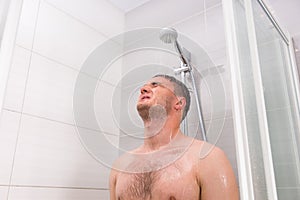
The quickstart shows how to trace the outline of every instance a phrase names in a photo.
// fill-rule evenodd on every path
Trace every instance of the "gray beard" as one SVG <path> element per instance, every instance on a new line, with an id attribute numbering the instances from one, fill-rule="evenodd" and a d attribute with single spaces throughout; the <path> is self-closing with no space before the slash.
<path id="1" fill-rule="evenodd" d="M 144 137 L 146 138 L 149 138 L 154 136 L 158 134 L 163 128 L 166 122 L 167 118 L 167 112 L 165 108 L 161 105 L 156 105 L 154 106 L 144 106 L 139 107 L 139 111 L 140 115 L 144 121 L 145 123 L 146 121 L 145 128 L 151 128 L 146 130 Z"/>
<path id="2" fill-rule="evenodd" d="M 149 116 L 152 122 L 153 121 L 165 121 L 165 118 L 166 120 L 168 114 L 166 109 L 162 106 L 160 105 L 156 105 L 151 107 L 150 106 L 149 112 Z"/>
<path id="3" fill-rule="evenodd" d="M 168 114 L 167 110 L 162 106 L 160 105 L 149 106 L 147 105 L 141 105 L 136 107 L 140 116 L 144 121 L 165 121 L 166 118 Z"/>
<path id="4" fill-rule="evenodd" d="M 139 114 L 143 121 L 149 121 L 150 118 L 149 115 L 150 106 L 146 105 L 138 105 L 137 108 L 137 110 Z"/>

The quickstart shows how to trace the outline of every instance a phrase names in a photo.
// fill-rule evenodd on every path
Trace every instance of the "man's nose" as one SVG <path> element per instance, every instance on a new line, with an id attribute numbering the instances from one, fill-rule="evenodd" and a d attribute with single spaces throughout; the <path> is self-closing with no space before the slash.
<path id="1" fill-rule="evenodd" d="M 145 86 L 141 87 L 140 92 L 141 94 L 148 93 L 149 93 L 151 89 L 148 85 L 143 85 Z"/>

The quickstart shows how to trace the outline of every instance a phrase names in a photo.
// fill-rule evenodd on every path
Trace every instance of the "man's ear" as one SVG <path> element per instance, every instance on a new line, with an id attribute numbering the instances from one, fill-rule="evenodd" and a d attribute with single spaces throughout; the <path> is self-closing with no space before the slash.
<path id="1" fill-rule="evenodd" d="M 186 104 L 186 99 L 183 97 L 178 97 L 178 99 L 175 105 L 175 109 L 178 110 L 183 110 Z"/>

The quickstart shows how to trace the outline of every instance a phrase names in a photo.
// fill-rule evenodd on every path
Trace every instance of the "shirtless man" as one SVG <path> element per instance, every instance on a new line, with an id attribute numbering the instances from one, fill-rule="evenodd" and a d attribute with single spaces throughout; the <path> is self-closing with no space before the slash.
<path id="1" fill-rule="evenodd" d="M 115 163 L 111 171 L 110 178 L 110 199 L 113 200 L 214 200 L 235 200 L 239 199 L 238 189 L 233 171 L 231 166 L 223 151 L 218 148 L 203 141 L 198 140 L 185 136 L 180 130 L 180 124 L 186 115 L 190 105 L 190 96 L 188 90 L 185 85 L 171 76 L 163 75 L 157 75 L 147 82 L 140 90 L 140 95 L 137 104 L 137 110 L 144 123 L 144 144 L 138 148 L 120 157 Z"/>

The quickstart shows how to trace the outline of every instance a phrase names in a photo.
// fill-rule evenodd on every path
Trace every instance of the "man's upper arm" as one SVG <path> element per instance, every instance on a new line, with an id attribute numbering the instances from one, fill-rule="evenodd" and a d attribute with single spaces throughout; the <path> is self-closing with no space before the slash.
<path id="1" fill-rule="evenodd" d="M 199 163 L 199 167 L 198 171 L 199 175 L 201 191 L 201 200 L 220 200 L 218 199 L 227 200 L 239 200 L 239 195 L 238 188 L 236 182 L 235 176 L 229 161 L 223 151 L 216 147 L 214 147 L 210 153 L 206 157 L 201 159 Z"/>
<path id="2" fill-rule="evenodd" d="M 110 200 L 116 200 L 116 185 L 117 171 L 113 169 L 111 169 L 109 181 L 110 198 Z"/>

